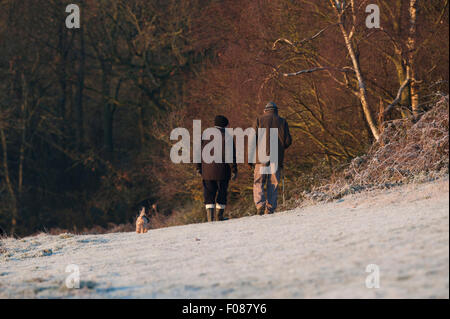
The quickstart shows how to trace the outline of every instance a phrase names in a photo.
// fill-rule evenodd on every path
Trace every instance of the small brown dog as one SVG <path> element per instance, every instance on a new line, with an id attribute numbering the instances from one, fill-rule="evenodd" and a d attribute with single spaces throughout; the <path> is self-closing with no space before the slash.
<path id="1" fill-rule="evenodd" d="M 136 233 L 145 233 L 148 231 L 149 227 L 149 219 L 146 215 L 146 211 L 145 207 L 142 207 L 140 213 L 140 214 L 136 221 Z"/>

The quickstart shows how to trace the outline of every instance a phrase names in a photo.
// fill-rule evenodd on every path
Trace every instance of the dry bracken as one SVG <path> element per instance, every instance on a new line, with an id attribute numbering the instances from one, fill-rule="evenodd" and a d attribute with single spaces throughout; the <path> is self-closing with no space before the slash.
<path id="1" fill-rule="evenodd" d="M 422 115 L 417 122 L 410 119 L 398 119 L 384 123 L 381 137 L 379 142 L 374 144 L 366 155 L 354 158 L 347 167 L 333 180 L 329 183 L 315 188 L 310 192 L 304 194 L 307 198 L 317 200 L 329 200 L 336 199 L 348 194 L 375 188 L 389 188 L 393 186 L 406 183 L 427 181 L 448 175 L 449 155 L 449 96 L 440 96 L 432 109 Z"/>

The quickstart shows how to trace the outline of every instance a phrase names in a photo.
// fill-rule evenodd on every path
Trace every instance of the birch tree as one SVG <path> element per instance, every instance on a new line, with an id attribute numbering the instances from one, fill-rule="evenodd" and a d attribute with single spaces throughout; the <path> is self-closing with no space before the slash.
<path id="1" fill-rule="evenodd" d="M 411 99 L 411 104 L 412 112 L 415 119 L 419 116 L 419 97 L 418 82 L 416 78 L 415 67 L 416 36 L 417 25 L 417 12 L 418 0 L 410 0 L 409 5 L 409 13 L 410 19 L 409 32 L 407 44 L 408 53 L 407 74 L 407 78 L 411 79 L 410 89 Z"/>

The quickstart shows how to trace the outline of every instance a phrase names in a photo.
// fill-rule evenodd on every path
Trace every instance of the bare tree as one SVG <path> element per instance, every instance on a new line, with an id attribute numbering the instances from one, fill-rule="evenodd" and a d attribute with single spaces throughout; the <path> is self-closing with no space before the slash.
<path id="1" fill-rule="evenodd" d="M 346 1 L 330 0 L 330 4 L 334 10 L 337 20 L 337 24 L 342 34 L 345 44 L 345 46 L 351 59 L 352 67 L 348 67 L 340 68 L 328 66 L 318 66 L 310 69 L 289 73 L 284 73 L 283 76 L 289 76 L 298 75 L 320 71 L 328 71 L 332 70 L 339 71 L 346 73 L 353 72 L 357 81 L 357 88 L 351 88 L 348 82 L 348 77 L 346 76 L 346 83 L 342 83 L 335 78 L 334 79 L 350 89 L 355 96 L 357 96 L 360 101 L 363 113 L 366 121 L 374 138 L 379 141 L 380 133 L 375 120 L 372 114 L 369 103 L 366 82 L 362 72 L 355 42 L 353 40 L 356 30 L 356 10 L 354 0 L 351 0 L 348 5 Z M 314 35 L 297 43 L 284 39 L 279 39 L 274 42 L 272 47 L 275 48 L 277 43 L 282 42 L 286 43 L 295 49 L 302 45 L 308 41 L 315 39 L 325 31 L 328 27 L 321 30 Z M 349 15 L 351 18 L 350 30 L 348 30 L 346 21 Z M 349 14 L 348 13 L 350 9 L 351 13 Z"/>
<path id="2" fill-rule="evenodd" d="M 356 23 L 355 0 L 350 0 L 351 16 L 353 24 L 350 31 L 346 30 L 344 20 L 348 7 L 346 7 L 346 1 L 330 0 L 331 4 L 335 10 L 338 20 L 339 27 L 343 36 L 347 50 L 351 59 L 353 67 L 358 83 L 358 92 L 354 92 L 360 100 L 366 120 L 375 139 L 378 141 L 380 137 L 380 133 L 372 114 L 369 104 L 367 90 L 365 80 L 361 70 L 360 60 L 355 51 L 355 45 L 352 41 L 353 36 L 355 35 Z"/>
<path id="3" fill-rule="evenodd" d="M 365 120 L 374 138 L 378 141 L 380 138 L 380 130 L 373 115 L 368 96 L 370 91 L 376 94 L 376 90 L 369 88 L 360 63 L 360 53 L 358 47 L 358 43 L 355 39 L 358 24 L 357 17 L 357 8 L 355 0 L 346 1 L 334 0 L 330 0 L 330 4 L 337 19 L 337 25 L 343 38 L 348 55 L 351 61 L 352 67 L 335 67 L 330 65 L 326 66 L 319 62 L 320 58 L 312 58 L 315 62 L 316 66 L 311 68 L 289 73 L 282 73 L 283 76 L 294 76 L 311 73 L 319 71 L 325 71 L 334 80 L 340 85 L 349 89 L 360 101 Z M 381 119 L 400 103 L 408 105 L 410 101 L 413 117 L 419 116 L 419 90 L 418 85 L 419 81 L 416 79 L 415 64 L 415 54 L 417 53 L 416 40 L 416 33 L 418 0 L 410 0 L 409 5 L 409 20 L 408 39 L 406 44 L 407 52 L 405 57 L 402 45 L 390 35 L 391 41 L 394 47 L 394 54 L 389 54 L 377 48 L 377 51 L 382 51 L 383 55 L 388 58 L 394 63 L 400 83 L 397 93 L 390 102 L 385 96 L 382 99 L 388 103 L 387 108 L 382 108 L 380 115 Z M 287 45 L 300 55 L 305 55 L 305 51 L 301 52 L 301 47 L 307 42 L 316 39 L 327 29 L 333 25 L 329 25 L 312 36 L 300 41 L 294 41 L 284 38 L 277 39 L 272 45 L 272 49 L 276 49 L 277 45 L 283 44 Z M 340 80 L 330 71 L 344 72 L 344 80 Z M 349 76 L 354 75 L 356 82 L 356 87 L 352 86 Z M 401 10 L 401 2 L 397 2 L 398 10 Z M 274 66 L 274 73 L 279 72 L 279 68 Z M 395 23 L 398 29 L 401 22 Z M 273 78 L 271 75 L 268 79 Z"/>
<path id="4" fill-rule="evenodd" d="M 417 17 L 417 10 L 418 0 L 410 0 L 409 5 L 410 24 L 409 29 L 409 34 L 407 43 L 408 53 L 407 78 L 411 79 L 410 89 L 411 93 L 411 106 L 414 118 L 415 117 L 416 119 L 419 115 L 419 97 L 418 82 L 416 78 L 415 65 L 416 38 L 416 33 L 417 25 L 416 27 Z"/>

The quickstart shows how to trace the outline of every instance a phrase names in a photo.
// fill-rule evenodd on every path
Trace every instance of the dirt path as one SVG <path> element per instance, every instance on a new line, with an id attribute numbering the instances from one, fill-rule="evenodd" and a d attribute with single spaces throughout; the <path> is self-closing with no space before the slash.
<path id="1" fill-rule="evenodd" d="M 57 236 L 44 235 L 17 240 L 7 239 L 1 242 L 0 250 L 7 251 L 0 255 L 0 298 L 86 297 L 91 298 L 346 298 L 395 298 L 399 297 L 422 298 L 449 298 L 449 184 L 447 180 L 418 185 L 409 185 L 389 190 L 349 196 L 337 202 L 317 205 L 267 216 L 255 216 L 221 222 L 198 224 L 154 230 L 146 234 L 124 233 L 82 236 L 63 235 Z M 79 268 L 82 289 L 68 289 L 64 283 L 69 273 L 65 272 L 68 264 L 76 264 Z M 376 275 L 365 271 L 368 264 L 379 266 L 379 288 L 366 289 L 366 277 Z"/>

